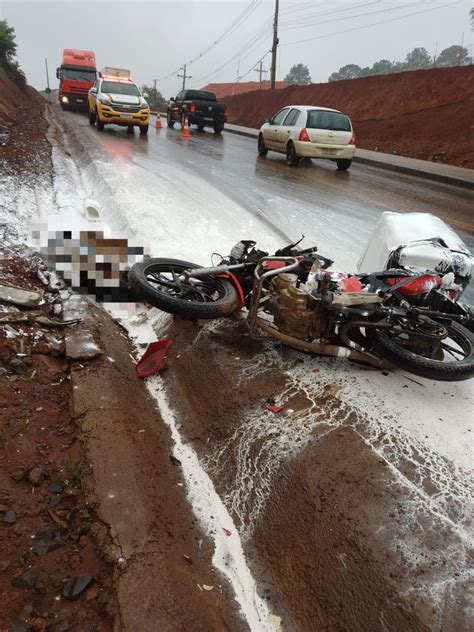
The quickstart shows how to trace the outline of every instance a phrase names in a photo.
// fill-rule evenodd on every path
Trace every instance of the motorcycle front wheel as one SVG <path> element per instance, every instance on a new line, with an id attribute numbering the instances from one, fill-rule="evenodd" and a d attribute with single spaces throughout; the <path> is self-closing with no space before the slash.
<path id="1" fill-rule="evenodd" d="M 461 325 L 454 321 L 449 324 L 436 323 L 438 327 L 437 334 L 430 330 L 422 327 L 417 328 L 400 320 L 394 322 L 390 328 L 373 329 L 373 335 L 375 349 L 379 355 L 401 368 L 421 377 L 441 381 L 459 381 L 468 379 L 474 376 L 474 337 L 472 333 Z"/>
<path id="2" fill-rule="evenodd" d="M 221 318 L 229 315 L 236 310 L 239 305 L 239 298 L 235 288 L 229 280 L 211 275 L 200 278 L 187 278 L 183 275 L 183 271 L 202 267 L 193 263 L 179 260 L 160 258 L 151 258 L 133 265 L 128 276 L 130 286 L 136 295 L 144 301 L 165 311 L 189 320 L 210 319 Z"/>

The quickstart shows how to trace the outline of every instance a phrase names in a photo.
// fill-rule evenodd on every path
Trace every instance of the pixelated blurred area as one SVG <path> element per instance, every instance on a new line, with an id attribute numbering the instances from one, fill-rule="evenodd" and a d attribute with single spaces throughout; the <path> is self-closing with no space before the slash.
<path id="1" fill-rule="evenodd" d="M 130 246 L 127 239 L 105 238 L 103 231 L 61 231 L 47 233 L 47 246 L 39 248 L 41 253 L 56 272 L 72 289 L 92 295 L 100 302 L 126 303 L 133 300 L 127 285 L 127 278 L 128 270 L 133 263 L 142 259 L 144 254 L 144 248 Z M 36 233 L 35 237 L 44 243 L 44 236 Z"/>

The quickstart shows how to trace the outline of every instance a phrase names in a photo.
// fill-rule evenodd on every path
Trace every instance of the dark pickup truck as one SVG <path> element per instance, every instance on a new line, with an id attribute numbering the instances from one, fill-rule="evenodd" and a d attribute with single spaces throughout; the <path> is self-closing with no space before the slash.
<path id="1" fill-rule="evenodd" d="M 214 93 L 210 92 L 195 90 L 184 90 L 177 94 L 176 99 L 171 99 L 167 109 L 167 121 L 168 127 L 173 127 L 175 122 L 180 122 L 183 127 L 186 117 L 189 124 L 196 124 L 201 131 L 206 127 L 213 127 L 215 134 L 220 134 L 224 128 L 224 125 L 227 120 L 227 107 L 224 103 L 218 102 Z"/>

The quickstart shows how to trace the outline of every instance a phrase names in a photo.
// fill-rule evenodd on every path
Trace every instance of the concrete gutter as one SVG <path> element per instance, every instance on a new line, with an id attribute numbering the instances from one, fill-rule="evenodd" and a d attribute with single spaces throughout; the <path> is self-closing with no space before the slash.
<path id="1" fill-rule="evenodd" d="M 357 148 L 354 162 L 371 165 L 376 167 L 427 179 L 470 189 L 474 189 L 474 170 L 442 164 L 395 155 L 361 149 Z M 228 124 L 226 124 L 225 131 L 236 134 L 256 139 L 258 135 L 259 130 L 252 128 Z"/>

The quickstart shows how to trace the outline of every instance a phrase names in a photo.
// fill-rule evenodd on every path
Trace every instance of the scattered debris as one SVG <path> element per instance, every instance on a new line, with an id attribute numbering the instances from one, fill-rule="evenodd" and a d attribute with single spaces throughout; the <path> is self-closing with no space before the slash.
<path id="1" fill-rule="evenodd" d="M 44 476 L 44 472 L 42 468 L 40 467 L 35 467 L 30 471 L 29 476 L 29 482 L 34 486 L 39 486 L 43 482 Z"/>
<path id="2" fill-rule="evenodd" d="M 3 301 L 17 305 L 32 307 L 40 305 L 43 300 L 43 295 L 39 292 L 27 290 L 13 286 L 11 286 L 0 284 L 0 301 Z"/>
<path id="3" fill-rule="evenodd" d="M 175 466 L 180 466 L 182 465 L 181 461 L 172 455 L 169 456 L 171 463 Z"/>
<path id="4" fill-rule="evenodd" d="M 208 591 L 212 591 L 214 587 L 215 586 L 203 584 L 202 587 L 204 590 Z"/>
<path id="5" fill-rule="evenodd" d="M 103 353 L 96 343 L 92 335 L 89 331 L 82 329 L 77 329 L 73 332 L 65 336 L 66 354 L 66 358 L 74 360 L 89 360 L 97 357 Z"/>
<path id="6" fill-rule="evenodd" d="M 230 537 L 232 534 L 232 533 L 229 529 L 225 528 L 223 528 L 223 530 L 226 536 Z"/>
<path id="7" fill-rule="evenodd" d="M 136 366 L 136 372 L 139 377 L 147 377 L 166 369 L 168 366 L 165 361 L 165 356 L 168 349 L 173 343 L 172 338 L 154 342 L 149 344 L 144 354 L 138 362 Z"/>
<path id="8" fill-rule="evenodd" d="M 7 524 L 14 524 L 16 520 L 16 513 L 12 510 L 7 510 L 3 515 L 3 522 Z"/>

